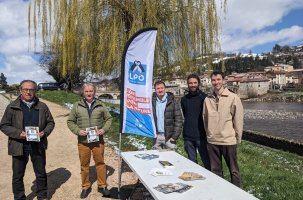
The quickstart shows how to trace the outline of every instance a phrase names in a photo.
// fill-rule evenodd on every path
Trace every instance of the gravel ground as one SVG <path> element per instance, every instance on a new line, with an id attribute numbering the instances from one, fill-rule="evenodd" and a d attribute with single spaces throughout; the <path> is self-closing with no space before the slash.
<path id="1" fill-rule="evenodd" d="M 9 100 L 2 95 L 0 95 L 0 118 L 2 118 L 4 112 L 7 105 L 9 104 Z"/>
<path id="2" fill-rule="evenodd" d="M 59 200 L 70 200 L 79 199 L 81 188 L 80 166 L 77 147 L 77 139 L 75 135 L 70 132 L 66 125 L 66 121 L 69 110 L 56 104 L 49 102 L 43 100 L 49 107 L 55 120 L 56 125 L 54 130 L 48 139 L 49 145 L 47 152 L 47 160 L 46 169 L 48 173 L 49 197 L 50 199 Z M 87 199 L 93 200 L 100 199 L 126 199 L 137 182 L 137 179 L 133 172 L 126 167 L 123 170 L 122 179 L 121 196 L 119 197 L 117 192 L 118 180 L 118 157 L 106 141 L 105 158 L 105 162 L 107 165 L 108 183 L 108 187 L 112 193 L 111 198 L 102 198 L 100 193 L 97 192 L 96 175 L 93 159 L 91 162 L 91 173 L 92 191 Z M 12 171 L 11 168 L 11 156 L 7 156 L 7 136 L 0 132 L 0 167 L 1 165 L 0 175 L 1 179 L 0 184 L 0 200 L 9 200 L 13 199 L 11 184 Z M 35 178 L 31 162 L 29 160 L 24 179 L 25 189 L 28 200 L 36 199 L 35 190 Z M 0 118 L 2 118 L 3 112 L 9 101 L 0 94 Z M 143 199 L 139 192 L 133 199 Z"/>

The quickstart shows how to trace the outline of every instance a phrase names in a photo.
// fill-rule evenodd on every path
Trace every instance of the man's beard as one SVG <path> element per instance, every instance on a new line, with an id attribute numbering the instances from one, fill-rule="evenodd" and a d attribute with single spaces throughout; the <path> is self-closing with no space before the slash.
<path id="1" fill-rule="evenodd" d="M 195 92 L 200 88 L 196 87 L 190 87 L 189 90 L 191 92 Z"/>

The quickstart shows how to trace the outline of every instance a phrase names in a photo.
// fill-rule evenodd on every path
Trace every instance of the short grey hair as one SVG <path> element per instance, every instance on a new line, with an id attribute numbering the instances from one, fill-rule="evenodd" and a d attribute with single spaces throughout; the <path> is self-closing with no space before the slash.
<path id="1" fill-rule="evenodd" d="M 37 83 L 35 81 L 31 80 L 24 80 L 20 82 L 20 90 L 22 90 L 22 84 L 28 82 L 32 83 L 34 86 L 36 91 L 37 89 Z"/>
<path id="2" fill-rule="evenodd" d="M 93 87 L 95 93 L 96 91 L 96 86 L 93 84 L 89 82 L 85 83 L 82 85 L 82 92 L 84 92 L 84 89 L 89 86 Z"/>

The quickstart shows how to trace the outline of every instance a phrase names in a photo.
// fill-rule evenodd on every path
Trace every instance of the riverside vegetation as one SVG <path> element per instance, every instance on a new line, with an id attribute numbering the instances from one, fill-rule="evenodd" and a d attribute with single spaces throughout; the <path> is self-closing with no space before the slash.
<path id="1" fill-rule="evenodd" d="M 242 185 L 243 189 L 260 199 L 271 200 L 298 200 L 303 199 L 303 157 L 290 153 L 274 149 L 246 141 L 243 141 L 238 148 L 238 155 L 242 181 Z M 140 136 L 129 134 L 122 134 L 122 151 L 126 151 L 142 149 L 150 149 L 152 145 L 152 139 Z M 63 105 L 67 103 L 73 103 L 81 98 L 80 96 L 73 93 L 67 93 L 63 91 L 45 91 L 37 93 L 41 98 Z M 114 120 L 110 133 L 106 134 L 110 144 L 115 148 L 117 148 L 119 140 L 119 115 L 112 112 Z M 177 146 L 178 144 L 177 152 L 186 157 L 184 149 L 182 135 L 178 141 Z M 224 170 L 225 178 L 229 180 L 228 170 L 224 162 Z M 114 104 L 109 106 L 114 107 Z M 198 161 L 201 165 L 201 160 Z"/>

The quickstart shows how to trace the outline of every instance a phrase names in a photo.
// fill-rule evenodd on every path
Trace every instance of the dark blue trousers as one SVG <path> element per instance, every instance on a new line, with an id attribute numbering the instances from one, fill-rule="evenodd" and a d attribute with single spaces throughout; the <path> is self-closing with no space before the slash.
<path id="1" fill-rule="evenodd" d="M 36 191 L 37 197 L 38 199 L 42 199 L 47 198 L 47 176 L 45 168 L 46 162 L 45 150 L 38 151 L 36 150 L 37 151 L 24 152 L 24 155 L 20 156 L 13 156 L 12 159 L 12 167 L 13 171 L 12 186 L 15 200 L 26 200 L 26 198 L 23 179 L 25 172 L 26 166 L 30 156 L 36 178 Z"/>
<path id="2" fill-rule="evenodd" d="M 208 153 L 207 148 L 207 140 L 200 140 L 196 141 L 184 140 L 184 144 L 185 150 L 188 155 L 188 158 L 192 161 L 196 163 L 197 163 L 197 149 L 199 153 L 204 166 L 206 169 L 211 170 L 210 166 L 210 162 Z"/>

